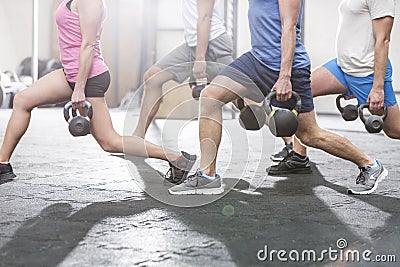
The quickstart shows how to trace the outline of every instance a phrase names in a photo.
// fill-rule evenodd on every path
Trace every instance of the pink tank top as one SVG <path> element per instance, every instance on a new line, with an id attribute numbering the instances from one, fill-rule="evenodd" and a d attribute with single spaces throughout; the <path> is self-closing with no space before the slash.
<path id="1" fill-rule="evenodd" d="M 58 28 L 58 37 L 61 61 L 66 77 L 69 82 L 76 82 L 78 73 L 80 49 L 82 42 L 82 38 L 79 17 L 67 8 L 67 3 L 71 0 L 63 0 L 56 12 L 56 21 Z M 88 78 L 91 78 L 107 71 L 108 69 L 104 62 L 100 46 L 100 37 L 104 20 L 105 20 L 105 12 L 96 37 L 96 43 L 94 49 L 94 56 L 92 66 Z"/>

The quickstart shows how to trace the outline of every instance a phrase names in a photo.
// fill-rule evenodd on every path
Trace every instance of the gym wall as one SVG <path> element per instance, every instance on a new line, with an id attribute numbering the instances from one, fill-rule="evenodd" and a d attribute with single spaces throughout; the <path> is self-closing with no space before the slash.
<path id="1" fill-rule="evenodd" d="M 117 106 L 125 94 L 125 91 L 131 88 L 136 88 L 138 84 L 140 59 L 142 4 L 142 0 L 106 0 L 108 16 L 103 30 L 102 41 L 103 54 L 106 62 L 110 68 L 112 79 L 110 88 L 107 93 L 106 98 L 110 106 Z M 23 58 L 32 56 L 32 11 L 33 5 L 31 0 L 0 0 L 0 25 L 2 40 L 0 44 L 0 70 L 16 70 Z M 39 0 L 39 59 L 47 59 L 53 57 L 57 59 L 59 55 L 57 41 L 55 37 L 56 29 L 54 14 L 55 9 L 62 0 Z"/>
<path id="2" fill-rule="evenodd" d="M 112 83 L 107 95 L 107 101 L 112 106 L 116 106 L 129 88 L 135 88 L 141 83 L 140 78 L 141 47 L 143 32 L 142 26 L 143 0 L 106 0 L 108 15 L 104 28 L 102 40 L 104 57 L 111 70 L 112 78 Z M 3 39 L 0 45 L 0 70 L 16 69 L 24 57 L 32 56 L 32 0 L 0 0 L 0 27 Z M 304 41 L 312 60 L 312 67 L 316 67 L 335 55 L 335 38 L 338 19 L 337 14 L 337 8 L 340 0 L 321 1 L 317 0 L 307 0 L 305 11 L 305 37 Z M 180 0 L 159 1 L 160 7 L 156 14 L 160 20 L 157 25 L 158 31 L 156 42 L 156 51 L 155 58 L 159 58 L 183 40 L 181 28 Z M 59 0 L 39 0 L 39 58 L 44 59 L 57 55 L 57 46 L 53 40 L 54 22 L 53 10 Z M 238 1 L 239 9 L 238 26 L 238 55 L 250 49 L 250 36 L 248 28 L 247 11 L 248 1 Z M 392 36 L 390 55 L 394 69 L 394 84 L 396 91 L 400 92 L 399 72 L 400 66 L 400 54 L 395 50 L 400 44 L 400 37 L 399 33 L 400 23 L 396 18 Z M 321 97 L 316 100 L 318 112 L 336 112 L 333 97 Z M 396 13 L 400 15 L 400 5 L 396 6 Z"/>

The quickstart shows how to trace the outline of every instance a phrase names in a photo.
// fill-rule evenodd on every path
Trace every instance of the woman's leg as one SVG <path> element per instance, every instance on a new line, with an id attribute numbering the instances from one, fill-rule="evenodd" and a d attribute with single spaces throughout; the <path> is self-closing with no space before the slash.
<path id="1" fill-rule="evenodd" d="M 171 161 L 175 160 L 180 156 L 180 152 L 169 150 L 146 141 L 142 138 L 137 136 L 121 136 L 114 130 L 108 108 L 104 97 L 90 97 L 86 99 L 92 104 L 93 110 L 93 116 L 91 120 L 91 133 L 102 148 L 104 150 L 111 153 L 123 153 L 135 156 L 155 158 Z"/>
<path id="2" fill-rule="evenodd" d="M 52 104 L 68 100 L 71 97 L 72 91 L 66 80 L 63 70 L 57 70 L 50 73 L 43 77 L 26 89 L 20 92 L 14 97 L 13 106 L 13 111 L 8 123 L 4 139 L 0 151 L 0 162 L 8 162 L 14 150 L 23 135 L 26 131 L 30 122 L 31 110 L 35 107 L 46 104 Z"/>

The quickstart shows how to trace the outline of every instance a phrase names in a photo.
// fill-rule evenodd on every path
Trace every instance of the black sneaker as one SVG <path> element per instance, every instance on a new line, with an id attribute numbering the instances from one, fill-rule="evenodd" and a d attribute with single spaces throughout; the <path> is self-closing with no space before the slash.
<path id="1" fill-rule="evenodd" d="M 293 151 L 291 151 L 279 164 L 269 167 L 271 168 L 267 168 L 268 175 L 275 175 L 296 174 L 308 174 L 312 172 L 308 156 L 304 157 L 303 157 Z"/>
<path id="2" fill-rule="evenodd" d="M 285 147 L 283 147 L 281 151 L 273 155 L 270 156 L 271 160 L 276 161 L 282 161 L 293 149 L 293 145 L 290 141 L 289 143 L 285 143 Z"/>
<path id="3" fill-rule="evenodd" d="M 12 167 L 10 163 L 6 164 L 4 164 L 0 163 L 0 181 L 6 181 L 11 180 L 16 177 L 16 176 L 13 171 Z"/>
<path id="4" fill-rule="evenodd" d="M 182 151 L 181 152 L 181 156 L 176 160 L 168 163 L 170 167 L 164 177 L 166 181 L 167 181 L 174 184 L 181 184 L 187 177 L 189 172 L 193 166 L 197 159 L 196 155 L 192 155 L 186 152 Z"/>

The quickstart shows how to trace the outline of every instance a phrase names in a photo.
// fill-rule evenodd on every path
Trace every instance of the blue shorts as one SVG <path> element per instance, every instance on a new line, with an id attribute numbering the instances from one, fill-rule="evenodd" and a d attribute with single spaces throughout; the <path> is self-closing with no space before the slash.
<path id="1" fill-rule="evenodd" d="M 346 95 L 348 96 L 353 95 L 355 96 L 357 100 L 359 105 L 367 103 L 368 96 L 373 86 L 374 74 L 369 75 L 365 77 L 355 77 L 344 73 L 337 63 L 337 59 L 335 58 L 322 65 L 333 74 L 343 85 L 348 91 Z M 384 85 L 384 102 L 387 107 L 390 107 L 396 104 L 396 99 L 392 84 L 392 66 L 390 60 L 388 62 Z"/>
<path id="2" fill-rule="evenodd" d="M 280 72 L 272 70 L 258 60 L 249 51 L 235 60 L 228 66 L 222 70 L 220 74 L 229 78 L 242 85 L 247 89 L 245 94 L 240 97 L 245 97 L 260 103 L 271 90 L 278 78 Z M 313 111 L 314 107 L 310 82 L 310 66 L 304 68 L 292 70 L 291 81 L 293 90 L 301 97 L 302 102 L 301 113 Z M 271 104 L 276 107 L 287 108 L 293 108 L 294 104 L 294 99 L 286 102 L 279 102 L 274 99 Z"/>

